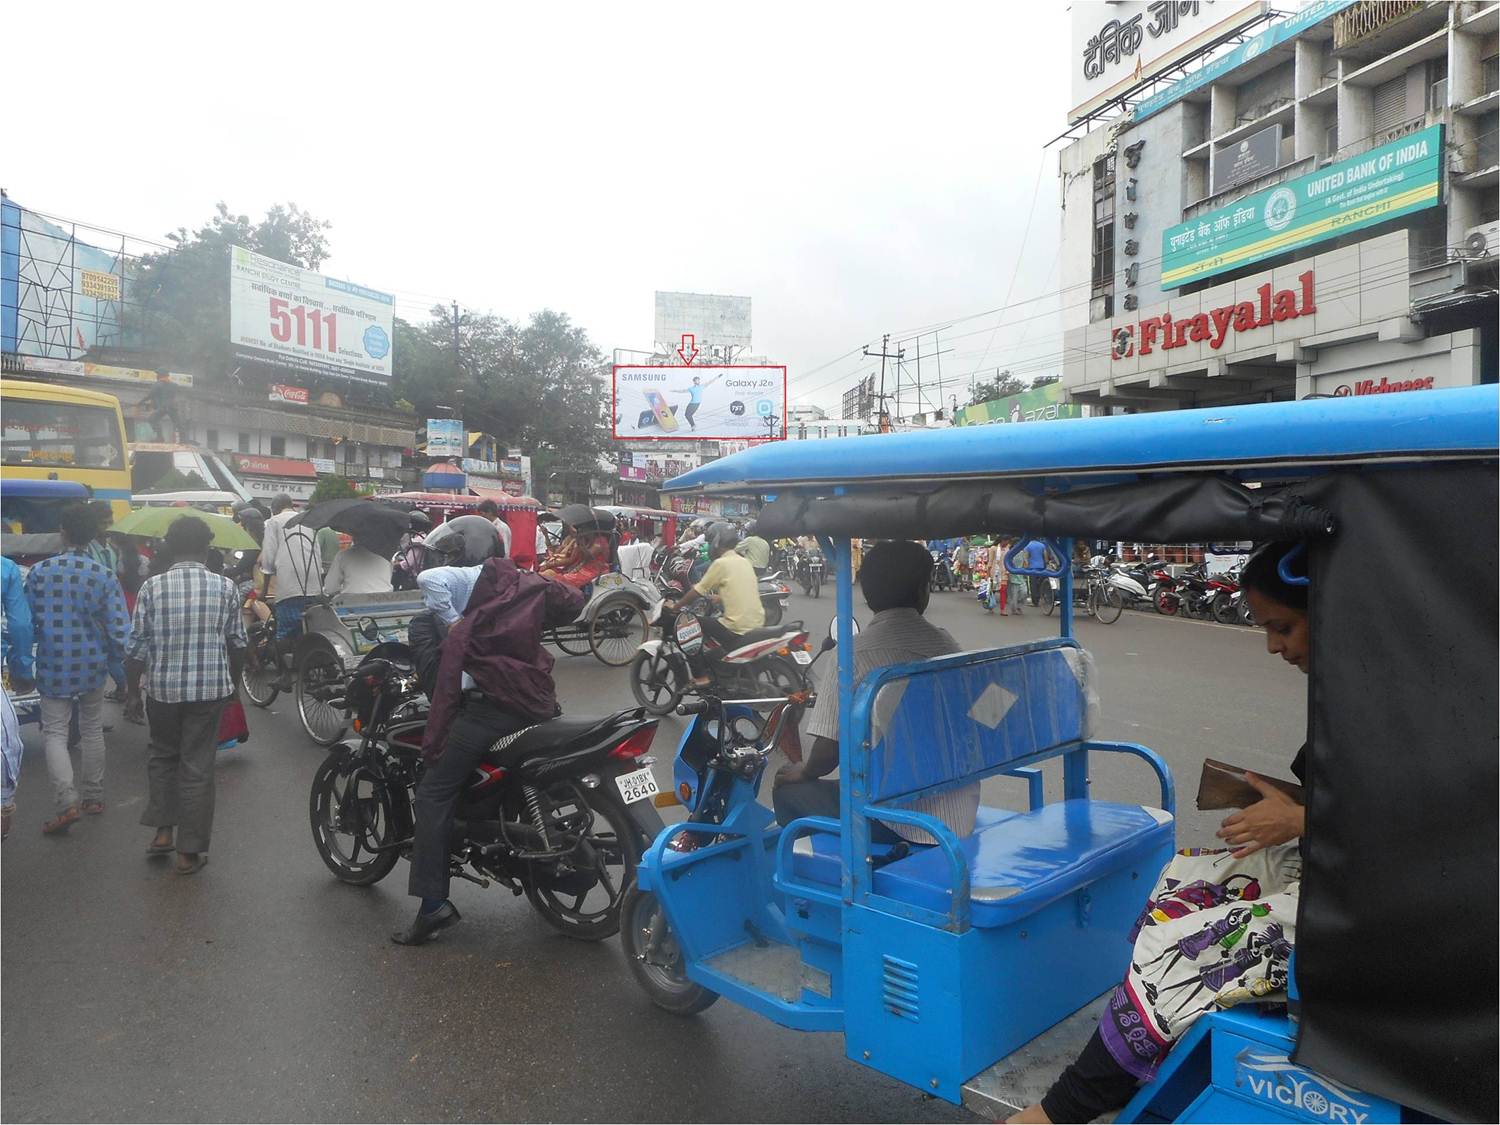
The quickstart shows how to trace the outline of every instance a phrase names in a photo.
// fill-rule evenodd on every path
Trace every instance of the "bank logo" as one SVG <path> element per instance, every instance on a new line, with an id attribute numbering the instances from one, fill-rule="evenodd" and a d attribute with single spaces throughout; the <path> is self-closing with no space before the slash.
<path id="1" fill-rule="evenodd" d="M 1273 231 L 1280 231 L 1289 226 L 1296 214 L 1297 200 L 1295 193 L 1290 188 L 1282 187 L 1272 192 L 1264 206 L 1264 221 L 1267 228 Z"/>
<path id="2" fill-rule="evenodd" d="M 1277 1106 L 1298 1111 L 1315 1120 L 1352 1125 L 1360 1125 L 1367 1120 L 1373 1108 L 1370 1103 L 1359 1099 L 1353 1090 L 1291 1063 L 1285 1055 L 1246 1047 L 1235 1056 L 1235 1085 L 1256 1098 Z"/>

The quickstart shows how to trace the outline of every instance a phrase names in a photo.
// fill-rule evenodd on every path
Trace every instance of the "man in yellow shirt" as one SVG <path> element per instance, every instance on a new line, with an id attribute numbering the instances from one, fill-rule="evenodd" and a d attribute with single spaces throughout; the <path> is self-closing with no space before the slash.
<path id="1" fill-rule="evenodd" d="M 714 639 L 726 650 L 737 648 L 741 635 L 765 626 L 765 615 L 759 594 L 757 577 L 749 560 L 735 552 L 739 534 L 731 524 L 721 521 L 708 526 L 706 539 L 712 561 L 702 578 L 682 600 L 667 606 L 675 611 L 701 597 L 713 597 L 722 601 L 722 613 L 718 618 L 706 617 L 701 620 L 705 636 Z M 701 653 L 690 656 L 696 683 L 701 686 L 709 682 Z"/>

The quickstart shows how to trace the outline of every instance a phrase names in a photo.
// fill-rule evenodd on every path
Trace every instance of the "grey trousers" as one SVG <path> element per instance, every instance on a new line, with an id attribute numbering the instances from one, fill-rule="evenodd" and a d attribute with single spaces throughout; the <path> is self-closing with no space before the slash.
<path id="1" fill-rule="evenodd" d="M 208 851 L 211 836 L 215 796 L 215 773 L 219 719 L 228 699 L 199 702 L 165 703 L 147 697 L 146 707 L 150 733 L 150 754 L 148 762 L 149 799 L 139 823 L 156 828 L 176 826 L 176 850 L 194 854 Z"/>
<path id="2" fill-rule="evenodd" d="M 46 760 L 54 791 L 56 809 L 63 811 L 83 800 L 102 800 L 105 769 L 105 746 L 102 727 L 102 701 L 104 688 L 100 687 L 77 696 L 79 717 L 81 784 L 76 788 L 69 750 L 69 729 L 74 701 L 70 698 L 41 697 L 41 714 Z"/>

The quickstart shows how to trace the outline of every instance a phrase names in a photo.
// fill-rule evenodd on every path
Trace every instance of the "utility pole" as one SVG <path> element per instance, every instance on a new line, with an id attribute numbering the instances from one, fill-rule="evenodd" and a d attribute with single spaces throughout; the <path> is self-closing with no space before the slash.
<path id="1" fill-rule="evenodd" d="M 879 427 L 880 432 L 887 432 L 891 429 L 889 414 L 886 407 L 885 376 L 886 360 L 891 359 L 900 360 L 904 355 L 904 349 L 900 349 L 895 353 L 888 353 L 889 333 L 883 335 L 881 350 L 879 353 L 871 353 L 867 348 L 863 349 L 863 354 L 867 357 L 873 357 L 877 356 L 882 359 L 881 368 L 879 400 L 880 404 L 879 409 L 880 420 Z"/>

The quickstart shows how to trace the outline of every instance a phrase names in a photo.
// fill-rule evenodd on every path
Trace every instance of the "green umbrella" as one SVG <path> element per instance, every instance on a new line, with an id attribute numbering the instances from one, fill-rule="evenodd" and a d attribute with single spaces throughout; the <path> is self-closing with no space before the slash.
<path id="1" fill-rule="evenodd" d="M 213 533 L 211 545 L 224 550 L 256 550 L 259 546 L 247 531 L 228 517 L 189 508 L 169 507 L 148 507 L 135 510 L 112 524 L 110 531 L 120 534 L 155 539 L 164 538 L 169 527 L 180 518 L 190 516 L 200 519 L 208 524 Z"/>

